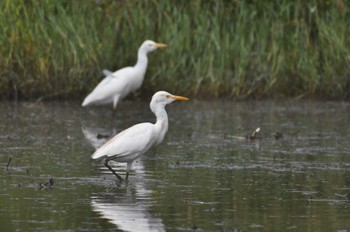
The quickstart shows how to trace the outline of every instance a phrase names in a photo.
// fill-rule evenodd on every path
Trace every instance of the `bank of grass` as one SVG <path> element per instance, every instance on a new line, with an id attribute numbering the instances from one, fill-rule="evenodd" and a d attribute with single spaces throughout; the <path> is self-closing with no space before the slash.
<path id="1" fill-rule="evenodd" d="M 155 90 L 164 89 L 175 93 L 201 97 L 235 97 L 239 98 L 286 97 L 302 96 L 306 97 L 344 99 L 349 98 L 350 80 L 350 7 L 347 0 L 290 1 L 286 0 L 250 1 L 152 0 L 135 1 L 131 0 L 40 0 L 2 0 L 0 4 L 0 94 L 6 98 L 81 98 L 101 80 L 103 67 L 113 70 L 135 63 L 137 49 L 144 39 L 151 39 L 169 44 L 167 49 L 150 54 L 150 61 L 144 84 L 138 93 L 150 96 Z"/>

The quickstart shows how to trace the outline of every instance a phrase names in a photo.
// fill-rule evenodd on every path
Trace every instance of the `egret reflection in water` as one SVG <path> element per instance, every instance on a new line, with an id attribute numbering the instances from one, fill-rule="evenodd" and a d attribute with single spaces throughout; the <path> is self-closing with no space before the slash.
<path id="1" fill-rule="evenodd" d="M 132 182 L 132 185 L 128 184 L 125 188 L 125 191 L 121 197 L 117 194 L 112 196 L 100 197 L 91 197 L 91 206 L 93 211 L 98 213 L 100 217 L 106 219 L 117 226 L 117 228 L 123 231 L 145 231 L 143 232 L 152 231 L 165 231 L 165 228 L 161 218 L 156 217 L 150 213 L 150 209 L 152 205 L 149 196 L 150 192 L 142 186 L 141 182 Z M 136 192 L 136 196 L 132 196 L 131 192 Z M 142 201 L 138 201 L 137 198 L 142 198 Z M 144 203 L 144 199 L 149 199 Z"/>

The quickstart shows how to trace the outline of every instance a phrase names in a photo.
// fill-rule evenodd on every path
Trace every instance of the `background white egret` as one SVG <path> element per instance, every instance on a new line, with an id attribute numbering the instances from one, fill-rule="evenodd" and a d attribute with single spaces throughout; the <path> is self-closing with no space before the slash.
<path id="1" fill-rule="evenodd" d="M 142 84 L 147 67 L 148 63 L 147 53 L 154 51 L 158 48 L 164 48 L 167 46 L 162 43 L 157 43 L 150 40 L 145 40 L 138 50 L 138 56 L 137 63 L 132 67 L 126 67 L 121 69 L 114 72 L 111 72 L 107 70 L 103 71 L 106 76 L 95 88 L 83 101 L 82 106 L 97 105 L 108 104 L 113 103 L 113 111 L 115 112 L 118 102 L 126 96 L 131 92 L 137 90 Z"/>
<path id="2" fill-rule="evenodd" d="M 175 100 L 179 100 L 183 101 L 188 100 L 188 98 L 174 95 L 164 91 L 159 91 L 153 95 L 150 105 L 150 109 L 156 115 L 156 124 L 148 123 L 149 122 L 137 124 L 119 133 L 107 142 L 92 155 L 92 159 L 97 159 L 104 158 L 104 165 L 121 181 L 122 179 L 107 163 L 112 160 L 118 162 L 127 162 L 127 168 L 126 179 L 128 179 L 129 172 L 133 161 L 142 155 L 153 146 L 161 143 L 168 129 L 168 117 L 165 108 L 165 106 Z"/>

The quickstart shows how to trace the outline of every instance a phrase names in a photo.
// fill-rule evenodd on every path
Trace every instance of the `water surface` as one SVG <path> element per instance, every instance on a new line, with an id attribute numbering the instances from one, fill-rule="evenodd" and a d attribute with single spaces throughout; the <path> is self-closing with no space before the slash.
<path id="1" fill-rule="evenodd" d="M 1 165 L 0 200 L 0 222 L 2 231 L 59 231 L 259 231 L 350 231 L 350 225 L 350 113 L 350 104 L 342 102 L 288 101 L 284 102 L 263 101 L 251 102 L 216 101 L 204 102 L 192 100 L 188 102 L 175 102 L 167 107 L 169 116 L 169 131 L 163 143 L 151 150 L 134 163 L 129 181 L 120 183 L 101 163 L 90 159 L 91 154 L 110 136 L 136 123 L 155 120 L 148 107 L 148 102 L 122 102 L 113 120 L 110 107 L 81 108 L 79 102 L 12 103 L 0 102 L 0 161 Z M 248 141 L 245 137 L 258 127 L 262 128 L 256 139 Z M 125 164 L 115 164 L 114 167 L 121 175 L 125 174 Z M 49 188 L 48 182 L 52 177 L 55 185 Z"/>

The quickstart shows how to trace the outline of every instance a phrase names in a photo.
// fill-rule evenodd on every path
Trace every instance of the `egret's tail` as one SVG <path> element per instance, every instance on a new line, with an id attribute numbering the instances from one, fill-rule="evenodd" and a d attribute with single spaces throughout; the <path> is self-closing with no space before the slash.
<path id="1" fill-rule="evenodd" d="M 95 152 L 95 154 L 94 152 L 91 156 L 92 159 L 99 159 L 105 157 L 105 155 L 104 154 L 100 154 L 99 150 L 98 148 Z"/>
<path id="2" fill-rule="evenodd" d="M 90 99 L 90 95 L 88 95 L 84 100 L 82 104 L 82 108 L 83 107 L 90 105 L 92 103 Z"/>

